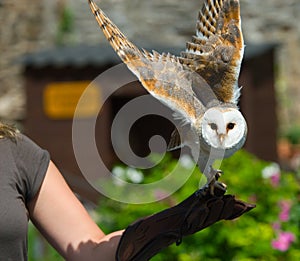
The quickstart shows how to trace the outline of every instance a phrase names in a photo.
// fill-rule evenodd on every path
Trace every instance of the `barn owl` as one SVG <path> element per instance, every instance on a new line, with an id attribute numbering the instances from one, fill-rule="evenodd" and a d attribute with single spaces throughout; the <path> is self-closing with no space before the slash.
<path id="1" fill-rule="evenodd" d="M 178 129 L 172 133 L 169 149 L 175 149 L 187 144 L 197 157 L 196 161 L 200 169 L 207 179 L 206 186 L 213 195 L 216 186 L 225 191 L 226 185 L 217 181 L 221 174 L 221 170 L 215 170 L 212 166 L 216 159 L 230 156 L 244 145 L 247 132 L 247 124 L 237 105 L 240 94 L 240 89 L 238 85 L 238 80 L 242 58 L 244 53 L 244 43 L 241 29 L 240 8 L 239 0 L 205 0 L 200 11 L 196 27 L 196 32 L 191 41 L 186 43 L 186 49 L 179 57 L 168 53 L 159 54 L 155 51 L 149 52 L 136 46 L 131 42 L 127 38 L 97 5 L 92 0 L 88 0 L 91 9 L 97 21 L 105 36 L 117 54 L 127 66 L 137 77 L 145 89 L 154 97 L 173 110 L 175 115 L 183 120 L 183 126 L 188 126 L 187 134 L 179 137 Z M 199 150 L 199 155 L 194 151 Z"/>

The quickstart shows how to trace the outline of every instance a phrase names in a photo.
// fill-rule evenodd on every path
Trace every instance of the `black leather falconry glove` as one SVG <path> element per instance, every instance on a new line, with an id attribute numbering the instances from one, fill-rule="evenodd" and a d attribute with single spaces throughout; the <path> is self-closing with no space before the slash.
<path id="1" fill-rule="evenodd" d="M 195 192 L 189 197 L 177 205 L 150 216 L 138 220 L 127 227 L 120 240 L 116 255 L 116 261 L 144 261 L 148 260 L 159 252 L 164 248 L 176 242 L 177 246 L 181 243 L 182 237 L 193 234 L 215 223 L 220 220 L 231 220 L 236 218 L 253 209 L 255 205 L 247 203 L 237 199 L 232 195 L 224 195 L 225 191 L 222 191 L 215 188 L 215 192 L 212 196 L 207 187 Z"/>

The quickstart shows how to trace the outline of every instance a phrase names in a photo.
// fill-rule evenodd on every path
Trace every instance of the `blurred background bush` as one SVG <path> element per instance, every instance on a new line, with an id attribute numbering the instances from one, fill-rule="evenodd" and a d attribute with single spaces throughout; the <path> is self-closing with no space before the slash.
<path id="1" fill-rule="evenodd" d="M 223 160 L 221 167 L 225 174 L 220 179 L 228 185 L 228 193 L 236 195 L 239 199 L 256 204 L 256 208 L 236 220 L 219 222 L 208 228 L 191 236 L 185 237 L 180 246 L 172 245 L 151 259 L 155 261 L 171 260 L 184 261 L 207 260 L 213 261 L 222 260 L 237 260 L 242 261 L 259 260 L 272 261 L 282 260 L 289 261 L 300 260 L 300 253 L 299 230 L 300 226 L 299 179 L 299 173 L 282 172 L 276 163 L 265 162 L 244 151 L 240 151 L 230 158 Z M 184 186 L 173 195 L 155 203 L 140 205 L 135 205 L 120 203 L 103 197 L 97 208 L 90 213 L 106 233 L 124 228 L 137 219 L 155 213 L 178 203 L 197 190 L 201 175 L 196 168 L 192 175 Z M 123 173 L 123 178 L 129 182 L 148 183 L 159 179 L 168 174 L 177 163 L 170 155 L 166 155 L 161 163 L 156 167 L 142 173 L 138 170 L 130 169 L 126 166 L 117 165 L 114 169 L 114 173 Z M 54 251 L 42 242 L 32 226 L 29 233 L 30 260 L 62 260 Z M 184 163 L 182 169 L 189 171 L 193 164 Z M 39 253 L 38 249 L 42 249 L 43 257 L 39 259 Z M 164 191 L 157 191 L 158 196 L 163 195 Z"/>

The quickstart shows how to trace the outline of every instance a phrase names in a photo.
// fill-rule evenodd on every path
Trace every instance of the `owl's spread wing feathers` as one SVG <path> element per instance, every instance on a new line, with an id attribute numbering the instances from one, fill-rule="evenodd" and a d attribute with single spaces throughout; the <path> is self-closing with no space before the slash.
<path id="1" fill-rule="evenodd" d="M 90 7 L 95 16 L 97 21 L 111 45 L 130 70 L 136 75 L 146 90 L 152 95 L 173 110 L 178 115 L 187 122 L 193 125 L 197 119 L 204 113 L 204 106 L 196 96 L 192 88 L 193 80 L 195 73 L 189 70 L 180 62 L 178 57 L 170 54 L 160 54 L 154 51 L 152 53 L 139 49 L 125 37 L 123 33 L 117 28 L 106 15 L 92 0 L 89 0 Z"/>
<path id="2" fill-rule="evenodd" d="M 153 96 L 169 107 L 182 119 L 192 127 L 187 131 L 187 135 L 192 137 L 186 141 L 192 140 L 192 154 L 198 157 L 199 147 L 194 145 L 202 142 L 196 138 L 201 135 L 200 126 L 203 115 L 207 112 L 209 107 L 228 106 L 235 106 L 239 97 L 238 77 L 244 52 L 244 45 L 241 27 L 239 0 L 205 0 L 203 7 L 199 14 L 196 34 L 187 45 L 186 51 L 179 57 L 169 54 L 160 54 L 154 51 L 151 53 L 145 50 L 141 50 L 128 40 L 125 36 L 110 20 L 105 14 L 92 0 L 88 0 L 91 9 L 95 16 L 98 23 L 112 47 L 127 66 L 137 77 L 147 91 Z M 216 173 L 211 166 L 217 155 L 212 156 L 204 151 L 198 164 L 207 177 L 209 183 L 213 189 Z M 181 140 L 177 131 L 173 132 L 169 149 L 180 147 Z M 229 140 L 236 150 L 244 141 L 240 139 L 236 144 Z M 238 115 L 238 119 L 243 123 L 243 117 L 233 111 L 234 116 Z M 219 143 L 223 143 L 223 138 L 219 134 Z M 223 146 L 220 151 L 224 155 Z M 208 164 L 209 168 L 204 167 Z"/>
<path id="3" fill-rule="evenodd" d="M 220 101 L 224 102 L 237 103 L 240 95 L 240 89 L 238 86 L 238 80 L 242 58 L 244 53 L 244 42 L 241 28 L 240 9 L 239 0 L 205 0 L 203 7 L 199 14 L 197 25 L 196 35 L 192 37 L 192 41 L 187 43 L 186 51 L 181 54 L 180 61 L 185 65 L 202 76 L 211 87 Z"/>

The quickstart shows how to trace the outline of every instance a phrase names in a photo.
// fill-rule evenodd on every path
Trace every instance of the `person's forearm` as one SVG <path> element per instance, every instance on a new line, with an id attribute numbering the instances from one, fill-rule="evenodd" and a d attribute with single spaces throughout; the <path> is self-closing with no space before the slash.
<path id="1" fill-rule="evenodd" d="M 121 231 L 117 231 L 113 233 L 106 235 L 101 241 L 95 249 L 95 256 L 97 256 L 97 258 L 95 260 L 115 261 L 115 257 L 118 245 L 123 232 L 125 231 L 123 230 Z"/>
<path id="2" fill-rule="evenodd" d="M 81 243 L 76 250 L 72 249 L 68 249 L 68 255 L 65 260 L 72 261 L 80 261 L 84 260 L 87 261 L 115 261 L 116 252 L 120 239 L 122 235 L 123 231 L 117 231 L 103 237 L 98 243 L 91 241 Z"/>

